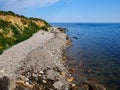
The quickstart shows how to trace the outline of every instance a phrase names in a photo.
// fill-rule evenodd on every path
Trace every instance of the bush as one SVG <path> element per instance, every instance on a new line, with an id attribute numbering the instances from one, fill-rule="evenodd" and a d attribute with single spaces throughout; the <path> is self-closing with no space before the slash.
<path id="1" fill-rule="evenodd" d="M 48 27 L 44 26 L 40 28 L 43 30 L 48 31 Z"/>

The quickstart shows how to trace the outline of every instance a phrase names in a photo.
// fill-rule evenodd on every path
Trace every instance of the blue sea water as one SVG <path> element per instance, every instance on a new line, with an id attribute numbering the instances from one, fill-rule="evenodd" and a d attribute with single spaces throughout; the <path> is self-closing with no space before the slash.
<path id="1" fill-rule="evenodd" d="M 87 73 L 87 76 L 90 77 L 96 77 L 100 83 L 104 84 L 107 88 L 108 86 L 108 90 L 120 90 L 120 23 L 51 23 L 52 26 L 64 27 L 67 28 L 67 32 L 66 33 L 68 34 L 72 41 L 72 46 L 66 51 L 67 55 L 71 60 L 79 62 L 83 60 L 86 66 L 86 70 L 83 72 Z M 92 72 L 87 72 L 87 69 L 92 69 Z M 79 70 L 78 73 L 79 75 Z"/>

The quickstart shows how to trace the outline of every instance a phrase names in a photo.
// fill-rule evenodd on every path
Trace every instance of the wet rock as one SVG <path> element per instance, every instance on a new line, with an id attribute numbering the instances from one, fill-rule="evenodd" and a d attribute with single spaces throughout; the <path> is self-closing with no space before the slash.
<path id="1" fill-rule="evenodd" d="M 85 65 L 81 63 L 80 65 L 79 63 L 79 69 L 82 69 L 84 66 Z"/>
<path id="2" fill-rule="evenodd" d="M 95 72 L 91 69 L 88 69 L 87 71 L 88 73 L 92 73 Z"/>
<path id="3" fill-rule="evenodd" d="M 94 77 L 90 77 L 89 79 L 88 77 L 88 81 L 92 81 L 97 83 L 99 81 Z"/>
<path id="4" fill-rule="evenodd" d="M 80 86 L 76 86 L 71 89 L 73 90 L 89 90 L 89 86 L 87 85 L 82 85 Z"/>
<path id="5" fill-rule="evenodd" d="M 102 85 L 98 83 L 96 83 L 92 81 L 88 81 L 87 84 L 88 85 L 90 90 L 106 90 L 106 88 Z"/>
<path id="6" fill-rule="evenodd" d="M 106 88 L 100 84 L 91 84 L 89 85 L 92 90 L 106 90 Z"/>
<path id="7" fill-rule="evenodd" d="M 8 77 L 7 76 L 3 76 L 5 77 L 0 78 L 0 90 L 9 90 L 10 81 Z"/>
<path id="8" fill-rule="evenodd" d="M 79 38 L 75 36 L 76 37 L 72 37 L 72 38 L 77 39 Z"/>

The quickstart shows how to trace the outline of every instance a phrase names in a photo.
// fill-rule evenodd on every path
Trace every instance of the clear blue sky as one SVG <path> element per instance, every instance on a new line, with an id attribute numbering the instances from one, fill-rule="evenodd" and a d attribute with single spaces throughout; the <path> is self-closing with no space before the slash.
<path id="1" fill-rule="evenodd" d="M 120 22 L 120 0 L 0 0 L 0 8 L 3 10 L 11 10 L 19 14 L 26 15 L 24 16 L 31 17 L 35 17 L 44 19 L 48 21 L 49 22 Z"/>

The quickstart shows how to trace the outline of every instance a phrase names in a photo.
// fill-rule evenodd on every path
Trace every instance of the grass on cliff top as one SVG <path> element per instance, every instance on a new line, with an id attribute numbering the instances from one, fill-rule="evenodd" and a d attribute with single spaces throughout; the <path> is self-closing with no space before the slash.
<path id="1" fill-rule="evenodd" d="M 28 22 L 28 27 L 24 27 L 24 30 L 22 30 L 22 33 L 20 33 L 19 28 L 10 22 L 2 20 L 1 18 L 0 21 L 0 30 L 3 30 L 1 31 L 0 32 L 0 54 L 2 54 L 4 50 L 14 45 L 27 39 L 33 35 L 35 33 L 40 30 L 44 30 L 47 31 L 50 26 L 47 22 L 41 19 L 33 18 L 29 18 L 22 16 L 16 14 L 10 11 L 6 12 L 2 11 L 0 11 L 0 15 L 8 15 L 17 16 L 21 18 L 26 18 L 27 21 L 28 19 L 29 24 Z M 45 26 L 41 27 L 39 26 L 34 22 L 31 21 L 33 20 L 42 20 L 45 24 Z M 12 31 L 13 35 L 9 36 L 6 35 L 9 35 L 10 31 Z"/>

